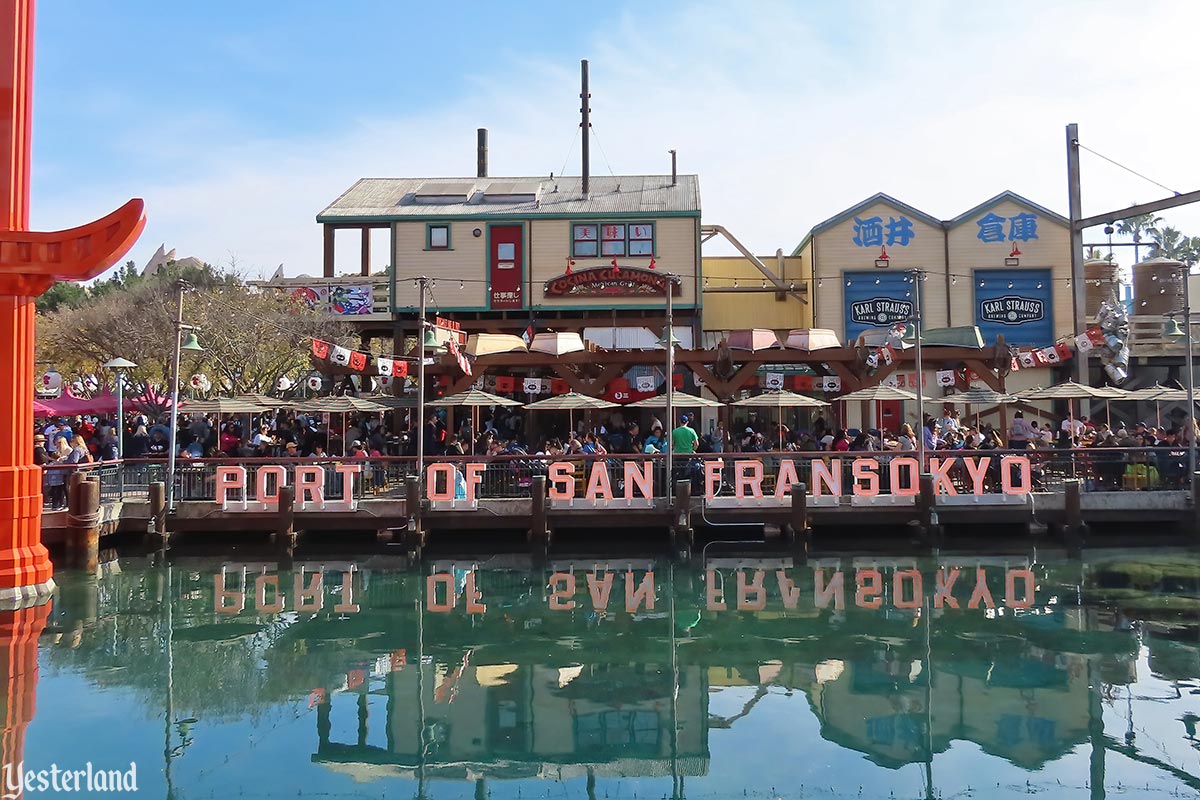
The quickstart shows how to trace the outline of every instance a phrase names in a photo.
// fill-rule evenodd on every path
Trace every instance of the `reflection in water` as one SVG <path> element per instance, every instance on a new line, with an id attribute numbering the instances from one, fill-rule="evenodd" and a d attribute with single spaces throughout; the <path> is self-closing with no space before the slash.
<path id="1" fill-rule="evenodd" d="M 713 561 L 696 570 L 651 563 L 524 565 L 437 563 L 420 572 L 399 570 L 388 560 L 296 565 L 286 573 L 269 564 L 230 564 L 184 559 L 157 569 L 126 560 L 97 579 L 65 574 L 42 642 L 43 696 L 57 698 L 32 724 L 27 764 L 76 760 L 138 761 L 140 780 L 152 796 L 209 796 L 252 784 L 256 795 L 475 797 L 546 793 L 548 780 L 568 796 L 716 796 L 762 792 L 800 798 L 807 786 L 827 796 L 1016 794 L 1039 789 L 1096 798 L 1119 786 L 1123 797 L 1200 790 L 1200 648 L 1197 636 L 1200 557 L 1193 553 L 1149 554 L 1124 551 L 1095 555 L 1087 563 L 959 558 L 933 562 L 851 559 L 794 567 L 789 560 Z M 5 628 L 9 669 L 4 763 L 20 760 L 22 730 L 33 709 L 36 646 L 46 607 Z M 122 737 L 111 736 L 113 717 L 122 719 Z M 959 582 L 940 596 L 956 568 Z"/>

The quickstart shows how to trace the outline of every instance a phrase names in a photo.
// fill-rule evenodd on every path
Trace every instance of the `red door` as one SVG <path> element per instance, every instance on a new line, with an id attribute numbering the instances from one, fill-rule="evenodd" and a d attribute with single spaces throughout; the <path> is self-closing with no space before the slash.
<path id="1" fill-rule="evenodd" d="M 497 225 L 489 228 L 490 245 L 489 260 L 489 285 L 490 309 L 497 310 L 521 309 L 523 305 L 522 283 L 523 277 L 523 225 Z"/>
<path id="2" fill-rule="evenodd" d="M 886 430 L 894 433 L 898 432 L 901 421 L 900 411 L 901 409 L 901 402 L 897 400 L 895 401 L 880 401 L 879 404 L 877 426 L 880 430 Z"/>

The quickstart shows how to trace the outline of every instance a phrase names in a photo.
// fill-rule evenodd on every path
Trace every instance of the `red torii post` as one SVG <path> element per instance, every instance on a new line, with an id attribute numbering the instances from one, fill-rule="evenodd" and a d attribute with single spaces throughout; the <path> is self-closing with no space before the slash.
<path id="1" fill-rule="evenodd" d="M 35 299 L 58 280 L 84 280 L 97 276 L 117 262 L 135 242 L 145 225 L 143 200 L 134 199 L 106 217 L 71 230 L 55 232 L 29 232 L 30 162 L 34 27 L 34 0 L 0 0 L 0 182 L 5 190 L 0 197 L 0 343 L 9 350 L 0 356 L 0 511 L 0 604 L 11 606 L 46 597 L 53 590 L 52 566 L 41 538 L 42 470 L 33 464 L 33 417 L 35 321 Z"/>

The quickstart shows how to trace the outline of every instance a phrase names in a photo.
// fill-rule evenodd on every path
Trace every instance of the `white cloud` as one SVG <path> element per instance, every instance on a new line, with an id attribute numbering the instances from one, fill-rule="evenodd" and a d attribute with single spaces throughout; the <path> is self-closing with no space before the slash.
<path id="1" fill-rule="evenodd" d="M 1200 169 L 1190 147 L 1200 111 L 1184 99 L 1195 72 L 1187 49 L 1163 43 L 1162 30 L 1193 30 L 1200 21 L 1200 5 L 1089 3 L 974 5 L 946 2 L 915 4 L 878 3 L 816 13 L 790 4 L 699 5 L 660 13 L 643 6 L 624 16 L 615 31 L 590 42 L 594 120 L 593 172 L 633 173 L 667 171 L 667 148 L 678 148 L 681 171 L 700 173 L 706 221 L 725 225 L 757 251 L 790 250 L 811 226 L 879 190 L 945 219 L 1006 188 L 1058 211 L 1066 212 L 1064 124 L 1077 121 L 1083 142 L 1184 192 L 1200 186 Z M 475 127 L 490 128 L 492 175 L 558 173 L 578 126 L 578 64 L 537 59 L 518 41 L 511 56 L 469 75 L 470 92 L 429 113 L 405 115 L 402 108 L 363 107 L 361 115 L 316 138 L 251 139 L 223 112 L 171 127 L 171 136 L 149 128 L 131 134 L 126 146 L 157 170 L 133 169 L 128 177 L 67 195 L 34 196 L 35 223 L 61 228 L 98 216 L 133 194 L 146 197 L 150 223 L 133 256 L 141 264 L 162 240 L 184 253 L 222 262 L 235 252 L 243 266 L 269 274 L 282 261 L 290 274 L 320 272 L 321 233 L 313 217 L 359 176 L 473 175 Z M 1087 214 L 1165 195 L 1164 191 L 1084 154 L 1084 205 Z M 339 236 L 339 271 L 356 268 L 358 236 Z M 1200 234 L 1200 208 L 1168 212 L 1169 221 Z M 375 247 L 376 267 L 388 261 L 384 246 Z M 577 141 L 566 172 L 579 170 Z"/>

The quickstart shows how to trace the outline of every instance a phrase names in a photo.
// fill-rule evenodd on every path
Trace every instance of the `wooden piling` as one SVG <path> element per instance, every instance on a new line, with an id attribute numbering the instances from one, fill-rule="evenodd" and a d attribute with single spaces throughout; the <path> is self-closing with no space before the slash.
<path id="1" fill-rule="evenodd" d="M 278 500 L 277 521 L 273 536 L 281 553 L 289 557 L 293 556 L 298 537 L 294 527 L 294 511 L 295 489 L 291 486 L 281 486 L 278 490 Z"/>
<path id="2" fill-rule="evenodd" d="M 166 523 L 166 505 L 165 484 L 161 482 L 154 482 L 149 484 L 148 490 L 151 530 L 161 538 L 165 539 L 169 534 Z"/>
<path id="3" fill-rule="evenodd" d="M 938 520 L 936 508 L 936 496 L 932 474 L 920 474 L 919 479 L 918 512 L 918 522 L 921 529 L 921 539 L 927 545 L 935 548 L 940 546 L 942 530 Z"/>
<path id="4" fill-rule="evenodd" d="M 1087 528 L 1083 519 L 1081 507 L 1082 481 L 1078 479 L 1069 479 L 1064 481 L 1064 533 L 1069 553 L 1074 554 L 1080 554 L 1086 538 Z"/>
<path id="5" fill-rule="evenodd" d="M 791 513 L 789 523 L 789 536 L 793 551 L 793 559 L 796 564 L 805 564 L 808 560 L 812 534 L 807 509 L 807 484 L 799 483 L 793 485 L 791 491 Z"/>
<path id="6" fill-rule="evenodd" d="M 531 554 L 535 562 L 544 561 L 548 555 L 551 539 L 551 532 L 549 526 L 547 512 L 547 480 L 545 475 L 537 475 L 532 477 L 531 490 L 531 520 L 528 538 Z"/>
<path id="7" fill-rule="evenodd" d="M 66 540 L 66 558 L 68 568 L 94 572 L 98 569 L 98 556 L 100 509 L 100 482 L 94 478 L 89 479 L 80 473 L 74 473 L 71 478 L 68 493 L 68 528 Z"/>
<path id="8" fill-rule="evenodd" d="M 689 559 L 694 542 L 694 533 L 690 522 L 691 514 L 691 480 L 680 480 L 675 482 L 674 501 L 671 511 L 670 534 L 673 555 L 680 561 L 685 561 Z"/>
<path id="9" fill-rule="evenodd" d="M 403 533 L 403 538 L 406 551 L 412 563 L 419 563 L 422 557 L 425 540 L 422 517 L 422 506 L 420 480 L 417 475 L 408 475 L 405 480 L 405 489 L 407 526 Z"/>
<path id="10" fill-rule="evenodd" d="M 1191 522 L 1192 526 L 1190 533 L 1200 532 L 1200 471 L 1192 475 L 1191 487 L 1192 493 L 1192 518 Z"/>

